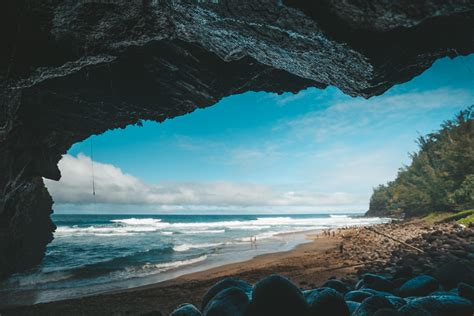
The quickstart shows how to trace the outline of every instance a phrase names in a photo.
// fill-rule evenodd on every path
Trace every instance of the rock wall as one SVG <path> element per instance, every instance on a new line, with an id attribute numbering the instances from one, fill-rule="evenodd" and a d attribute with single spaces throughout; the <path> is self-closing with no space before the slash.
<path id="1" fill-rule="evenodd" d="M 0 31 L 2 42 L 0 59 L 0 278 L 33 266 L 41 260 L 55 227 L 50 218 L 53 202 L 42 182 L 42 177 L 57 180 L 61 177 L 56 164 L 70 146 L 92 135 L 148 120 L 160 121 L 215 104 L 223 97 L 248 91 L 295 92 L 310 87 L 324 88 L 333 84 L 349 95 L 368 97 L 382 93 L 395 84 L 409 80 L 429 67 L 438 57 L 466 55 L 474 50 L 474 4 L 470 1 L 429 1 L 347 0 L 343 1 L 267 0 L 114 0 L 112 4 L 97 0 L 4 0 L 0 5 Z"/>

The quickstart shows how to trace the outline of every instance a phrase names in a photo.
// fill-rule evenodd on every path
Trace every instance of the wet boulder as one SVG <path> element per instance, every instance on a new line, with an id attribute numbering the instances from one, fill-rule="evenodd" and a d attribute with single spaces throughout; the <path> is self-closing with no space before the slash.
<path id="1" fill-rule="evenodd" d="M 265 315 L 282 316 L 305 315 L 309 309 L 304 296 L 300 289 L 287 279 L 278 275 L 271 275 L 261 280 L 254 286 L 252 294 L 252 306 L 251 311 L 252 315 Z"/>
<path id="2" fill-rule="evenodd" d="M 204 310 L 209 301 L 214 297 L 220 292 L 228 288 L 232 287 L 236 287 L 242 289 L 249 297 L 251 296 L 252 286 L 251 284 L 247 282 L 237 278 L 225 278 L 212 286 L 204 295 L 202 300 L 201 307 Z"/>
<path id="3" fill-rule="evenodd" d="M 398 309 L 405 305 L 407 303 L 406 300 L 400 297 L 396 296 L 386 296 L 386 297 L 389 301 L 394 307 L 394 308 Z"/>
<path id="4" fill-rule="evenodd" d="M 309 310 L 309 315 L 313 316 L 333 316 L 331 315 L 349 316 L 350 314 L 349 309 L 341 293 L 331 288 L 326 288 L 325 290 L 319 291 L 311 297 L 311 300 Z"/>
<path id="5" fill-rule="evenodd" d="M 326 287 L 331 288 L 335 290 L 344 295 L 344 294 L 348 292 L 349 290 L 347 286 L 344 282 L 341 281 L 336 279 L 331 279 L 333 280 L 329 280 L 323 284 L 323 287 Z"/>
<path id="6" fill-rule="evenodd" d="M 399 288 L 398 292 L 402 297 L 417 296 L 423 296 L 435 291 L 439 288 L 439 282 L 434 278 L 430 276 L 426 275 L 420 275 L 410 280 L 405 283 Z"/>
<path id="7" fill-rule="evenodd" d="M 421 306 L 409 304 L 407 304 L 400 308 L 399 311 L 402 316 L 433 316 L 433 315 Z"/>
<path id="8" fill-rule="evenodd" d="M 401 313 L 395 309 L 387 308 L 382 308 L 384 309 L 380 309 L 373 314 L 373 316 L 401 316 Z"/>
<path id="9" fill-rule="evenodd" d="M 200 316 L 202 315 L 200 311 L 193 305 L 191 304 L 186 303 L 178 306 L 170 315 L 171 316 Z"/>
<path id="10" fill-rule="evenodd" d="M 385 297 L 389 296 L 393 296 L 393 293 L 381 291 L 376 290 L 368 288 L 363 288 L 359 290 L 365 292 L 372 294 L 372 296 L 381 296 Z"/>
<path id="11" fill-rule="evenodd" d="M 386 291 L 388 292 L 392 290 L 394 286 L 392 282 L 386 278 L 382 276 L 374 274 L 368 273 L 363 275 L 361 279 L 356 286 L 356 289 L 368 288 L 380 291 Z"/>
<path id="12" fill-rule="evenodd" d="M 380 296 L 372 296 L 365 299 L 352 315 L 353 316 L 373 316 L 378 310 L 385 309 L 394 309 L 394 307 L 387 298 Z"/>
<path id="13" fill-rule="evenodd" d="M 347 293 L 344 295 L 345 300 L 357 302 L 361 302 L 365 299 L 369 297 L 375 295 L 371 293 L 366 291 L 359 290 L 355 290 Z"/>
<path id="14" fill-rule="evenodd" d="M 469 300 L 474 304 L 474 287 L 462 282 L 458 284 L 458 290 L 459 296 L 460 296 Z"/>
<path id="15" fill-rule="evenodd" d="M 474 311 L 472 303 L 468 300 L 458 296 L 453 296 L 429 296 L 418 298 L 413 299 L 399 310 L 406 315 L 411 315 L 410 312 L 417 311 L 422 315 L 422 311 L 426 311 L 432 315 L 439 316 L 472 316 Z"/>
<path id="16" fill-rule="evenodd" d="M 356 309 L 360 306 L 361 303 L 353 301 L 347 301 L 346 299 L 346 303 L 349 309 L 350 316 L 351 315 L 352 315 Z"/>
<path id="17" fill-rule="evenodd" d="M 244 315 L 248 307 L 249 303 L 249 299 L 246 292 L 240 288 L 236 287 L 231 287 L 219 292 L 217 295 L 216 295 L 208 302 L 204 311 L 204 316 L 239 316 Z"/>

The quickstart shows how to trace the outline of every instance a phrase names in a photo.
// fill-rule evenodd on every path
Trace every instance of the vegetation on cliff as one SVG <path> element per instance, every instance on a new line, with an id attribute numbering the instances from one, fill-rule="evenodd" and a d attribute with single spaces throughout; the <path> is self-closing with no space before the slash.
<path id="1" fill-rule="evenodd" d="M 410 165 L 401 168 L 395 180 L 375 188 L 370 201 L 370 206 L 367 215 L 393 215 L 403 213 L 407 216 L 417 216 L 432 212 L 451 212 L 474 208 L 474 105 L 456 115 L 454 119 L 444 122 L 439 131 L 418 138 L 419 151 L 411 155 L 412 161 Z"/>

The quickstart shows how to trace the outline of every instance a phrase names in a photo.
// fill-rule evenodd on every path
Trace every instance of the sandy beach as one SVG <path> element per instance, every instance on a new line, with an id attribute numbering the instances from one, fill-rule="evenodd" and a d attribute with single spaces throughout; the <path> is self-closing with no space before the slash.
<path id="1" fill-rule="evenodd" d="M 153 311 L 159 311 L 166 315 L 184 301 L 200 306 L 202 295 L 215 283 L 226 276 L 239 277 L 251 283 L 271 274 L 279 274 L 287 277 L 304 290 L 319 286 L 333 276 L 351 283 L 357 278 L 357 271 L 368 267 L 381 269 L 391 258 L 392 251 L 400 248 L 401 244 L 375 232 L 383 232 L 404 241 L 422 236 L 422 234 L 435 230 L 438 226 L 420 221 L 406 222 L 376 225 L 371 228 L 358 228 L 340 229 L 330 236 L 313 232 L 304 232 L 309 242 L 298 246 L 291 251 L 262 255 L 247 261 L 225 265 L 207 270 L 186 275 L 157 284 L 132 289 L 125 291 L 81 298 L 33 305 L 3 311 L 1 315 L 112 315 L 138 315 Z M 341 253 L 341 243 L 344 249 Z"/>

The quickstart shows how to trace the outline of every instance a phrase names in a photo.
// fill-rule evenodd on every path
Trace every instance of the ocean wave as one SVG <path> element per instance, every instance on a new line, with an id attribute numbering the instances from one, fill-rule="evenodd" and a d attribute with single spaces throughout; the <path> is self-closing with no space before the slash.
<path id="1" fill-rule="evenodd" d="M 204 243 L 200 244 L 184 244 L 178 245 L 173 247 L 173 250 L 177 252 L 182 252 L 187 251 L 191 249 L 196 249 L 213 248 L 218 247 L 224 245 L 224 243 Z"/>
<path id="2" fill-rule="evenodd" d="M 111 222 L 118 223 L 122 223 L 128 225 L 155 225 L 161 222 L 161 219 L 147 218 L 129 218 L 127 219 L 121 219 L 111 220 Z"/>
<path id="3" fill-rule="evenodd" d="M 225 229 L 221 229 L 223 230 L 197 230 L 185 231 L 182 233 L 189 234 L 216 234 L 225 233 Z"/>
<path id="4" fill-rule="evenodd" d="M 100 226 L 79 227 L 75 226 L 59 226 L 56 231 L 55 236 L 85 235 L 104 236 L 122 236 L 140 233 L 153 232 L 159 232 L 163 235 L 180 234 L 212 234 L 223 233 L 229 230 L 244 230 L 255 231 L 273 229 L 278 229 L 278 230 L 291 228 L 296 229 L 324 229 L 341 227 L 346 226 L 355 226 L 368 225 L 380 222 L 381 218 L 351 217 L 347 215 L 331 215 L 327 217 L 298 218 L 286 217 L 259 217 L 255 219 L 247 220 L 220 221 L 210 222 L 167 222 L 160 219 L 152 218 L 140 218 L 118 219 L 111 220 L 111 224 Z"/>
<path id="5" fill-rule="evenodd" d="M 150 272 L 156 273 L 160 273 L 174 269 L 176 269 L 180 267 L 195 264 L 204 261 L 207 259 L 207 255 L 201 255 L 201 256 L 193 258 L 183 260 L 167 262 L 154 264 L 146 264 L 141 267 L 141 269 L 146 270 L 151 270 Z"/>

